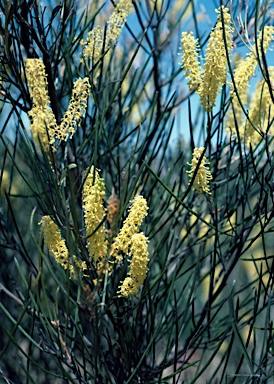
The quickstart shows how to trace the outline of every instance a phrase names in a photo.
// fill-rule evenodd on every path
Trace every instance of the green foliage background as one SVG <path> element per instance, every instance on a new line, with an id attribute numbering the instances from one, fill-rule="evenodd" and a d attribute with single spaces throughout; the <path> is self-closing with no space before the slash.
<path id="1" fill-rule="evenodd" d="M 257 146 L 244 146 L 239 136 L 228 134 L 225 127 L 225 115 L 230 102 L 228 86 L 224 86 L 213 112 L 205 113 L 188 90 L 178 56 L 181 31 L 193 30 L 204 50 L 212 26 L 197 1 L 133 1 L 134 10 L 122 32 L 117 44 L 94 65 L 81 63 L 81 41 L 93 27 L 100 23 L 103 27 L 114 8 L 112 2 L 66 0 L 41 2 L 37 0 L 7 1 L 1 0 L 0 32 L 1 104 L 1 138 L 0 283 L 0 378 L 5 383 L 271 383 L 273 379 L 273 187 L 273 137 L 265 134 Z M 50 215 L 60 229 L 70 252 L 83 260 L 88 260 L 83 222 L 82 193 L 85 170 L 92 165 L 99 169 L 106 183 L 107 197 L 114 190 L 120 201 L 117 232 L 121 226 L 130 200 L 139 193 L 147 199 L 149 212 L 142 229 L 149 238 L 150 261 L 148 277 L 138 296 L 129 300 L 117 297 L 117 287 L 126 274 L 127 263 L 97 286 L 92 283 L 97 274 L 90 262 L 90 275 L 74 280 L 51 258 L 40 234 L 39 223 L 43 215 Z M 48 78 L 51 105 L 58 122 L 66 111 L 75 78 L 89 76 L 91 92 L 85 117 L 74 137 L 49 156 L 32 141 L 27 113 L 32 106 L 25 74 L 25 58 L 43 58 Z M 231 1 L 231 14 L 239 33 L 234 33 L 234 45 L 239 49 L 246 43 L 239 17 L 246 21 L 246 32 L 251 41 L 262 26 L 273 24 L 273 1 L 250 1 L 247 8 L 244 3 Z M 213 179 L 211 185 L 212 195 L 196 195 L 186 173 L 194 147 L 205 146 Z M 261 71 L 267 71 L 267 66 L 261 65 Z"/>

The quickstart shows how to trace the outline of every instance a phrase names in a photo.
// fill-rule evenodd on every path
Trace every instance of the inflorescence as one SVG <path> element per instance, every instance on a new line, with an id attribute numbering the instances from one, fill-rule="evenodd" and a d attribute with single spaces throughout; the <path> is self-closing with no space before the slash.
<path id="1" fill-rule="evenodd" d="M 206 55 L 204 59 L 204 66 L 202 67 L 199 62 L 198 49 L 199 45 L 198 40 L 194 38 L 192 32 L 189 33 L 183 32 L 181 40 L 182 44 L 181 48 L 183 53 L 182 60 L 182 66 L 189 81 L 188 83 L 191 90 L 195 90 L 200 95 L 200 99 L 205 111 L 211 111 L 215 104 L 217 95 L 220 91 L 222 85 L 226 84 L 227 72 L 227 53 L 232 49 L 232 39 L 233 29 L 231 25 L 231 20 L 229 12 L 229 8 L 222 7 L 215 11 L 219 13 L 216 25 L 212 30 L 206 50 Z"/>
<path id="2" fill-rule="evenodd" d="M 227 81 L 227 64 L 230 59 L 230 53 L 232 46 L 232 39 L 233 31 L 229 9 L 222 6 L 215 11 L 218 12 L 218 16 L 216 25 L 211 32 L 206 50 L 206 54 L 204 58 L 199 57 L 199 40 L 194 38 L 193 32 L 183 32 L 181 41 L 182 59 L 182 65 L 185 75 L 188 79 L 188 84 L 191 91 L 195 91 L 200 97 L 200 101 L 205 111 L 210 112 L 215 105 L 217 96 L 221 89 L 226 83 L 230 88 L 230 96 L 234 107 L 229 108 L 226 120 L 227 131 L 232 132 L 235 136 L 239 135 L 241 140 L 248 145 L 251 143 L 254 145 L 258 144 L 265 133 L 273 135 L 274 131 L 273 124 L 270 124 L 273 118 L 273 108 L 271 109 L 271 98 L 269 85 L 266 81 L 266 76 L 258 83 L 256 91 L 250 103 L 248 92 L 251 78 L 254 75 L 259 62 L 264 68 L 263 56 L 266 52 L 274 36 L 274 26 L 266 26 L 259 32 L 254 44 L 244 59 L 239 60 L 234 71 L 231 75 L 232 81 Z M 269 73 L 269 81 L 273 82 L 273 72 L 271 68 L 266 69 Z"/>
<path id="3" fill-rule="evenodd" d="M 189 173 L 188 174 L 190 179 L 189 184 L 193 178 L 196 171 L 196 173 L 195 178 L 193 184 L 193 189 L 198 193 L 202 193 L 204 192 L 211 195 L 209 183 L 212 178 L 212 176 L 210 171 L 206 166 L 206 165 L 210 164 L 206 162 L 206 159 L 204 154 L 204 147 L 199 147 L 201 148 L 195 148 L 193 154 L 191 163 L 186 163 L 191 166 L 191 170 L 185 172 Z M 202 160 L 201 158 L 201 162 L 200 159 L 203 154 Z M 200 161 L 200 166 L 198 166 L 199 162 Z"/>
<path id="4" fill-rule="evenodd" d="M 90 87 L 89 81 L 87 77 L 83 79 L 80 78 L 76 80 L 73 86 L 71 101 L 70 101 L 68 109 L 63 117 L 60 125 L 57 124 L 56 119 L 50 105 L 50 99 L 48 93 L 48 86 L 47 77 L 42 59 L 26 59 L 26 75 L 31 96 L 33 103 L 32 109 L 29 112 L 29 116 L 31 120 L 31 125 L 30 127 L 34 140 L 37 144 L 41 143 L 45 151 L 49 151 L 50 146 L 54 152 L 56 149 L 54 145 L 56 140 L 60 141 L 67 141 L 68 137 L 72 137 L 76 129 L 81 123 L 82 117 L 86 110 Z"/>
<path id="5" fill-rule="evenodd" d="M 106 33 L 104 45 L 103 40 L 102 30 L 101 26 L 96 26 L 93 30 L 89 31 L 88 36 L 86 40 L 81 40 L 81 44 L 83 48 L 83 57 L 87 58 L 92 60 L 93 64 L 97 63 L 103 53 L 103 45 L 104 47 L 105 53 L 116 43 L 129 15 L 133 10 L 133 5 L 131 0 L 120 0 L 117 4 L 107 23 Z M 81 62 L 85 61 L 82 57 Z"/>
<path id="6" fill-rule="evenodd" d="M 104 207 L 105 189 L 104 179 L 100 177 L 99 172 L 92 166 L 86 176 L 83 191 L 83 206 L 87 245 L 89 256 L 89 260 L 97 270 L 98 275 L 106 272 L 111 273 L 113 269 L 113 264 L 122 265 L 124 257 L 128 260 L 129 266 L 129 271 L 125 279 L 118 288 L 117 295 L 127 297 L 137 294 L 145 279 L 148 271 L 148 239 L 143 233 L 139 231 L 142 223 L 147 214 L 148 208 L 146 200 L 140 195 L 135 197 L 129 209 L 129 213 L 116 237 L 108 236 L 108 231 L 105 226 L 105 220 L 111 218 L 110 226 L 113 222 L 114 218 L 118 213 L 116 209 L 119 205 L 117 205 L 117 199 L 113 195 L 107 206 L 112 208 L 109 216 Z M 42 227 L 42 232 L 50 253 L 61 266 L 66 270 L 68 269 L 71 278 L 75 278 L 81 272 L 88 270 L 87 263 L 74 256 L 70 257 L 68 249 L 60 231 L 57 226 L 49 216 L 44 216 L 41 221 Z"/>

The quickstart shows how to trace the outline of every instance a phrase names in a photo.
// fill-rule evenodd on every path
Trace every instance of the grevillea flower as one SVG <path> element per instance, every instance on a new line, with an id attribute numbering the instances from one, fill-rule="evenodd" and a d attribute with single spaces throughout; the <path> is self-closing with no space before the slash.
<path id="1" fill-rule="evenodd" d="M 105 42 L 105 47 L 106 51 L 114 44 L 117 42 L 119 36 L 128 16 L 133 10 L 133 5 L 131 0 L 120 0 L 117 4 L 107 23 L 107 28 Z M 99 60 L 102 53 L 103 45 L 103 41 L 102 30 L 101 26 L 97 26 L 89 32 L 86 40 L 82 40 L 80 43 L 83 47 L 83 56 L 92 59 L 94 64 Z M 82 63 L 85 60 L 81 59 Z"/>
<path id="2" fill-rule="evenodd" d="M 181 48 L 183 53 L 182 58 L 182 66 L 184 70 L 185 74 L 189 79 L 188 84 L 191 91 L 199 87 L 202 81 L 200 71 L 201 71 L 198 59 L 198 39 L 194 39 L 193 32 L 188 33 L 183 31 L 181 40 L 182 44 Z"/>
<path id="3" fill-rule="evenodd" d="M 239 61 L 236 67 L 234 75 L 234 80 L 238 94 L 238 97 L 237 96 L 232 82 L 227 84 L 231 86 L 230 94 L 233 99 L 233 103 L 234 113 L 232 107 L 229 110 L 226 117 L 226 125 L 228 132 L 231 127 L 235 128 L 235 118 L 237 121 L 238 126 L 241 126 L 243 121 L 243 113 L 241 105 L 237 97 L 241 100 L 242 105 L 246 104 L 248 100 L 248 90 L 250 78 L 254 75 L 257 65 L 257 61 L 253 53 L 252 53 L 245 58 Z"/>
<path id="4" fill-rule="evenodd" d="M 246 135 L 252 140 L 253 133 L 259 139 L 260 135 L 255 131 L 251 124 L 247 121 L 247 128 L 245 131 L 245 125 L 243 112 L 241 104 L 245 107 L 248 103 L 248 91 L 250 84 L 250 79 L 254 74 L 258 64 L 258 60 L 262 60 L 261 47 L 266 52 L 270 43 L 273 39 L 274 31 L 274 27 L 270 26 L 266 26 L 262 32 L 260 30 L 257 41 L 259 56 L 258 58 L 256 49 L 254 44 L 251 50 L 244 59 L 241 60 L 236 67 L 234 74 L 234 84 L 231 82 L 227 84 L 231 87 L 230 94 L 233 100 L 234 114 L 232 108 L 228 111 L 226 122 L 227 130 L 231 129 L 236 135 L 235 119 L 237 120 L 237 124 L 242 138 Z M 237 89 L 238 96 L 235 94 Z M 242 101 L 240 105 L 239 99 Z M 255 105 L 258 101 L 254 101 Z M 251 110 L 251 106 L 247 109 Z M 254 121 L 256 125 L 256 117 Z M 252 131 L 252 135 L 250 135 Z"/>
<path id="5" fill-rule="evenodd" d="M 215 11 L 219 13 L 216 26 L 211 32 L 207 48 L 206 47 L 205 65 L 202 71 L 202 80 L 201 85 L 198 90 L 200 97 L 201 103 L 206 111 L 210 111 L 215 104 L 216 97 L 220 90 L 220 87 L 226 83 L 227 75 L 227 57 L 225 43 L 227 46 L 228 51 L 230 51 L 232 47 L 232 36 L 233 30 L 231 24 L 231 20 L 229 12 L 229 8 L 222 7 Z M 225 34 L 225 41 L 224 42 L 224 36 Z"/>
<path id="6" fill-rule="evenodd" d="M 121 31 L 125 24 L 128 16 L 132 11 L 133 9 L 132 1 L 130 0 L 120 0 L 116 6 L 114 11 L 110 17 L 109 21 L 107 23 L 106 44 L 107 46 L 110 44 L 116 43 L 117 40 L 121 32 Z"/>
<path id="7" fill-rule="evenodd" d="M 146 277 L 148 270 L 147 266 L 149 261 L 148 254 L 148 238 L 142 233 L 138 233 L 131 236 L 130 252 L 129 269 L 128 275 L 119 287 L 117 292 L 119 296 L 127 297 L 130 295 L 134 295 L 138 294 L 138 290 L 142 285 Z"/>
<path id="8" fill-rule="evenodd" d="M 88 33 L 88 36 L 86 40 L 82 40 L 80 44 L 83 46 L 83 56 L 91 59 L 95 63 L 99 60 L 101 55 L 103 46 L 102 31 L 101 26 L 97 26 L 92 30 Z M 81 61 L 83 61 L 82 58 Z"/>
<path id="9" fill-rule="evenodd" d="M 31 121 L 31 126 L 30 128 L 35 142 L 39 145 L 39 140 L 43 145 L 45 150 L 48 151 L 50 146 L 55 150 L 54 146 L 55 140 L 66 141 L 70 135 L 71 138 L 75 130 L 81 123 L 82 116 L 86 109 L 90 86 L 88 78 L 80 79 L 76 80 L 73 86 L 72 97 L 68 109 L 63 117 L 60 125 L 58 127 L 55 117 L 51 108 L 49 105 L 50 101 L 47 88 L 48 88 L 47 77 L 42 59 L 26 59 L 26 73 L 28 84 L 33 102 L 33 106 L 29 114 Z"/>
<path id="10" fill-rule="evenodd" d="M 249 117 L 252 123 L 252 124 L 247 120 L 245 128 L 243 126 L 240 133 L 243 138 L 245 137 L 247 141 L 253 144 L 257 144 L 261 140 L 261 135 L 256 131 L 252 125 L 253 124 L 256 128 L 262 132 L 267 132 L 272 135 L 274 134 L 274 129 L 272 121 L 274 117 L 274 108 L 269 89 L 267 84 L 264 79 L 257 83 L 256 89 L 250 104 L 249 111 Z M 274 84 L 274 67 L 269 67 L 268 70 L 271 83 Z M 270 129 L 268 130 L 269 125 L 270 125 Z"/>
<path id="11" fill-rule="evenodd" d="M 193 189 L 198 193 L 202 193 L 204 192 L 210 194 L 211 194 L 210 189 L 209 182 L 212 178 L 211 172 L 210 171 L 206 166 L 208 163 L 206 161 L 205 155 L 204 155 L 199 166 L 197 173 L 195 177 L 193 185 Z M 185 171 L 189 174 L 190 181 L 193 179 L 195 171 L 196 171 L 198 163 L 204 150 L 204 146 L 199 148 L 195 148 L 194 151 L 192 158 L 192 162 L 187 164 L 191 166 L 191 170 L 189 171 Z"/>
<path id="12" fill-rule="evenodd" d="M 116 252 L 122 251 L 126 254 L 128 254 L 132 239 L 132 236 L 138 233 L 143 219 L 147 216 L 148 208 L 145 198 L 140 195 L 135 197 L 130 208 L 129 207 L 129 212 L 128 216 L 124 222 L 122 227 L 118 235 L 115 240 L 114 245 Z"/>
<path id="13" fill-rule="evenodd" d="M 98 170 L 94 170 L 92 165 L 85 181 L 83 191 L 83 204 L 85 224 L 87 240 L 87 246 L 91 260 L 93 260 L 96 264 L 100 262 L 102 258 L 106 255 L 107 249 L 105 228 L 102 223 L 106 215 L 106 212 L 103 203 L 105 195 L 105 186 L 104 179 L 100 178 Z"/>
<path id="14" fill-rule="evenodd" d="M 68 109 L 63 117 L 60 125 L 56 131 L 56 138 L 60 140 L 66 141 L 68 139 L 69 133 L 71 138 L 72 138 L 76 128 L 80 126 L 83 114 L 86 110 L 90 87 L 89 79 L 86 76 L 84 79 L 80 78 L 76 80 L 73 86 L 72 92 L 72 96 L 69 104 Z"/>
<path id="15" fill-rule="evenodd" d="M 215 11 L 219 13 L 216 25 L 211 32 L 206 52 L 204 67 L 201 67 L 198 60 L 198 52 L 197 54 L 198 40 L 193 38 L 193 32 L 187 33 L 183 32 L 181 40 L 182 44 L 181 48 L 183 53 L 182 60 L 183 67 L 186 75 L 189 79 L 189 85 L 191 90 L 196 89 L 196 92 L 200 95 L 200 99 L 205 111 L 210 111 L 215 104 L 217 95 L 220 91 L 222 85 L 226 84 L 227 72 L 227 59 L 226 46 L 228 53 L 232 47 L 232 37 L 233 29 L 231 25 L 231 20 L 229 12 L 229 9 L 222 6 Z"/>
<path id="16" fill-rule="evenodd" d="M 240 97 L 243 104 L 247 103 L 247 89 L 249 86 L 249 82 L 251 78 L 254 74 L 257 66 L 258 61 L 255 46 L 253 46 L 252 50 L 246 56 L 246 58 L 241 60 L 236 67 L 234 75 L 234 82 L 236 86 L 237 91 Z M 258 42 L 259 54 L 261 58 L 261 53 L 260 49 L 262 44 L 262 38 L 263 40 L 263 48 L 265 53 L 273 37 L 274 31 L 274 27 L 266 26 L 263 31 L 260 31 L 258 38 Z M 236 93 L 232 82 L 228 83 L 231 87 L 231 92 L 230 90 L 231 97 L 234 97 Z"/>
<path id="17" fill-rule="evenodd" d="M 258 41 L 257 40 L 258 45 L 259 59 L 262 60 L 262 52 L 261 48 L 263 49 L 264 53 L 266 52 L 268 48 L 270 43 L 273 39 L 274 35 L 274 27 L 272 26 L 265 26 L 263 30 L 259 32 Z"/>
<path id="18" fill-rule="evenodd" d="M 29 116 L 31 120 L 31 124 L 30 128 L 35 142 L 39 145 L 39 139 L 46 151 L 48 150 L 50 145 L 54 144 L 54 133 L 57 125 L 55 117 L 49 105 L 50 101 L 47 88 L 48 88 L 47 77 L 42 59 L 26 59 L 26 75 L 31 96 L 33 103 L 32 109 L 29 112 Z"/>
<path id="19" fill-rule="evenodd" d="M 66 270 L 68 269 L 70 274 L 70 278 L 74 278 L 75 274 L 74 265 L 80 270 L 86 270 L 86 263 L 79 260 L 74 256 L 70 260 L 68 250 L 65 241 L 62 237 L 61 233 L 58 227 L 51 218 L 50 216 L 43 216 L 43 217 L 40 223 L 43 226 L 41 227 L 45 242 L 49 249 L 50 254 L 53 256 L 57 263 L 58 263 Z"/>

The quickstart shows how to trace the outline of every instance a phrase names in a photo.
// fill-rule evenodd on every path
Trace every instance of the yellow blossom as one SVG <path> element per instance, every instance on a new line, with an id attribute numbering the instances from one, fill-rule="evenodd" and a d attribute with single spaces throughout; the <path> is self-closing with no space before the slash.
<path id="1" fill-rule="evenodd" d="M 234 76 L 234 81 L 236 85 L 237 89 L 237 91 L 240 97 L 243 104 L 247 103 L 247 89 L 249 85 L 250 78 L 254 75 L 256 69 L 257 63 L 255 56 L 251 53 L 244 59 L 239 62 L 236 68 Z M 235 91 L 231 82 L 230 85 L 232 85 L 232 88 L 230 93 L 233 98 L 235 95 Z"/>
<path id="2" fill-rule="evenodd" d="M 63 117 L 60 125 L 56 131 L 56 138 L 60 140 L 66 141 L 68 138 L 70 132 L 70 137 L 72 137 L 77 127 L 80 126 L 83 114 L 86 110 L 90 87 L 89 79 L 86 76 L 84 79 L 80 78 L 76 80 L 73 86 L 72 95 L 68 108 Z"/>
<path id="3" fill-rule="evenodd" d="M 114 243 L 114 247 L 117 252 L 121 251 L 127 254 L 132 240 L 132 236 L 138 232 L 140 227 L 143 220 L 147 214 L 148 208 L 147 203 L 145 198 L 140 195 L 135 197 L 129 210 L 129 214 L 124 222 L 122 227 Z"/>
<path id="4" fill-rule="evenodd" d="M 237 98 L 236 93 L 232 82 L 227 84 L 231 86 L 230 94 L 233 99 L 233 103 L 234 113 L 231 105 L 226 118 L 226 122 L 227 130 L 229 131 L 231 127 L 235 127 L 235 118 L 239 127 L 243 121 L 243 112 L 238 97 L 243 105 L 245 105 L 248 101 L 248 90 L 250 78 L 254 75 L 256 69 L 257 63 L 255 56 L 252 53 L 245 58 L 239 61 L 236 67 L 234 75 L 234 80 L 238 94 Z"/>
<path id="5" fill-rule="evenodd" d="M 83 204 L 85 224 L 87 239 L 87 246 L 90 257 L 97 265 L 106 254 L 107 249 L 106 244 L 106 239 L 105 228 L 102 223 L 106 214 L 103 203 L 105 195 L 105 186 L 104 179 L 99 177 L 99 172 L 92 166 L 85 181 L 83 191 Z"/>
<path id="6" fill-rule="evenodd" d="M 50 254 L 53 256 L 57 263 L 59 263 L 66 271 L 68 268 L 70 275 L 70 279 L 75 277 L 74 265 L 81 270 L 86 270 L 86 263 L 79 261 L 74 255 L 71 261 L 69 258 L 69 253 L 64 239 L 62 238 L 61 233 L 58 227 L 51 218 L 50 216 L 43 216 L 43 217 L 40 223 L 42 226 L 42 231 L 46 245 L 48 246 Z"/>
<path id="7" fill-rule="evenodd" d="M 264 79 L 257 83 L 256 89 L 249 107 L 249 117 L 251 121 L 256 128 L 261 131 L 266 133 L 267 129 L 269 134 L 274 135 L 274 131 L 273 124 L 271 125 L 269 131 L 268 129 L 269 123 L 273 120 L 274 116 L 274 107 L 271 98 L 268 86 Z M 261 139 L 261 135 L 257 132 L 249 121 L 246 122 L 246 127 L 242 127 L 240 133 L 243 138 L 246 137 L 247 140 L 253 144 L 257 144 Z M 274 81 L 274 67 L 270 67 L 268 68 L 270 80 L 273 85 Z"/>
<path id="8" fill-rule="evenodd" d="M 196 92 L 200 95 L 200 99 L 205 111 L 210 111 L 215 104 L 217 95 L 220 91 L 221 86 L 226 83 L 227 73 L 227 51 L 229 52 L 232 47 L 232 37 L 233 29 L 231 25 L 231 20 L 229 12 L 229 9 L 222 6 L 215 11 L 219 13 L 217 20 L 216 26 L 211 32 L 208 44 L 206 50 L 205 63 L 202 68 L 199 63 L 197 50 L 198 44 L 198 40 L 194 39 L 192 31 L 189 33 L 183 32 L 181 40 L 182 44 L 181 48 L 183 53 L 182 60 L 183 67 L 186 75 L 189 79 L 189 83 L 190 90 L 196 89 Z"/>
<path id="9" fill-rule="evenodd" d="M 80 44 L 83 46 L 83 56 L 92 59 L 95 64 L 100 58 L 102 51 L 103 43 L 102 34 L 102 30 L 100 26 L 98 26 L 91 30 L 88 34 L 88 36 L 86 40 L 82 40 Z"/>
<path id="10" fill-rule="evenodd" d="M 120 0 L 116 6 L 114 11 L 110 17 L 109 21 L 107 23 L 106 44 L 107 46 L 110 44 L 116 43 L 117 40 L 121 32 L 121 31 L 125 24 L 128 16 L 132 11 L 133 9 L 132 1 L 130 0 Z"/>
<path id="11" fill-rule="evenodd" d="M 198 39 L 194 39 L 193 32 L 188 33 L 183 31 L 181 40 L 182 44 L 181 48 L 183 53 L 182 60 L 182 66 L 184 70 L 185 74 L 189 79 L 188 83 L 190 90 L 196 89 L 201 83 L 200 65 L 199 65 L 197 49 L 198 47 Z"/>
<path id="12" fill-rule="evenodd" d="M 261 47 L 262 46 L 264 53 L 265 53 L 268 48 L 270 43 L 273 39 L 274 35 L 274 27 L 272 26 L 265 26 L 263 30 L 261 31 L 260 32 L 258 38 L 258 42 L 257 40 L 258 45 L 259 59 L 262 60 L 262 56 Z M 262 42 L 263 40 L 263 44 Z M 254 50 L 255 52 L 255 49 Z"/>
<path id="13" fill-rule="evenodd" d="M 68 109 L 63 117 L 60 125 L 58 126 L 54 115 L 50 106 L 49 107 L 50 101 L 47 88 L 47 77 L 42 59 L 26 59 L 26 74 L 30 91 L 30 94 L 33 100 L 33 106 L 29 113 L 29 116 L 31 120 L 31 128 L 34 140 L 38 145 L 40 140 L 43 145 L 45 150 L 48 151 L 50 146 L 55 150 L 54 145 L 56 139 L 66 141 L 71 133 L 72 136 L 76 129 L 81 123 L 83 113 L 86 109 L 90 86 L 88 78 L 81 79 L 81 78 L 75 81 L 72 92 L 72 97 Z"/>
<path id="14" fill-rule="evenodd" d="M 147 266 L 149 261 L 148 254 L 148 238 L 142 233 L 138 233 L 131 236 L 130 253 L 131 259 L 129 260 L 130 268 L 127 276 L 118 289 L 117 293 L 121 296 L 127 297 L 132 294 L 135 295 L 137 294 L 139 289 L 142 285 L 146 277 L 148 270 Z"/>
<path id="15" fill-rule="evenodd" d="M 105 46 L 106 52 L 111 45 L 116 43 L 128 16 L 133 10 L 133 5 L 131 0 L 120 0 L 117 4 L 107 23 L 107 28 L 105 42 Z M 97 26 L 89 32 L 86 40 L 82 40 L 80 44 L 83 46 L 83 56 L 92 59 L 94 64 L 99 60 L 102 53 L 103 45 L 103 41 L 102 30 L 101 26 Z M 83 62 L 83 59 L 80 60 Z"/>
<path id="16" fill-rule="evenodd" d="M 205 192 L 206 193 L 211 194 L 210 189 L 209 182 L 212 178 L 212 176 L 210 170 L 205 166 L 207 165 L 205 155 L 204 155 L 202 159 L 198 170 L 193 183 L 194 188 L 193 188 L 197 193 L 201 193 Z M 189 175 L 190 181 L 191 181 L 193 177 L 197 167 L 199 161 L 202 154 L 204 150 L 204 147 L 196 148 L 195 147 L 192 159 L 192 163 L 186 163 L 191 166 L 191 170 L 190 171 L 186 171 Z"/>
<path id="17" fill-rule="evenodd" d="M 234 81 L 236 88 L 236 91 L 233 83 L 231 82 L 227 84 L 231 87 L 230 95 L 233 99 L 233 104 L 235 116 L 231 107 L 227 115 L 226 122 L 227 130 L 233 129 L 231 130 L 236 133 L 235 123 L 235 119 L 236 119 L 242 139 L 248 130 L 253 133 L 259 140 L 259 135 L 254 129 L 248 121 L 248 129 L 245 133 L 245 131 L 242 107 L 238 99 L 239 98 L 243 106 L 248 105 L 248 90 L 250 85 L 249 83 L 251 78 L 254 74 L 258 63 L 258 59 L 256 50 L 255 45 L 251 49 L 251 50 L 246 56 L 246 58 L 241 60 L 236 67 L 234 75 Z M 261 52 L 261 46 L 263 46 L 264 54 L 268 48 L 270 43 L 273 38 L 274 31 L 274 27 L 266 26 L 263 31 L 260 31 L 257 42 L 258 46 L 259 58 L 261 60 L 262 53 Z M 238 96 L 237 98 L 236 94 L 237 89 Z M 261 43 L 263 38 L 263 44 Z M 250 127 L 252 127 L 251 131 L 250 131 Z M 248 108 L 250 111 L 251 107 Z"/>
<path id="18" fill-rule="evenodd" d="M 245 59 L 240 60 L 235 70 L 234 77 L 234 82 L 236 86 L 237 91 L 240 97 L 242 104 L 247 104 L 247 90 L 249 86 L 249 82 L 251 78 L 254 74 L 258 63 L 256 51 L 255 46 L 254 46 L 251 51 L 247 54 Z M 263 45 L 264 53 L 268 48 L 269 44 L 273 38 L 274 28 L 266 26 L 263 32 L 261 30 L 258 37 L 258 42 L 259 52 L 261 56 L 260 46 L 261 47 L 262 38 L 264 38 Z M 227 84 L 229 84 L 231 88 L 230 94 L 233 98 L 236 94 L 233 83 L 231 82 Z"/>
<path id="19" fill-rule="evenodd" d="M 40 140 L 46 150 L 48 150 L 50 145 L 54 144 L 54 133 L 57 125 L 55 117 L 49 105 L 50 103 L 47 87 L 48 89 L 47 77 L 42 59 L 26 59 L 26 75 L 31 96 L 33 103 L 32 109 L 30 110 L 29 115 L 31 122 L 30 128 L 33 135 L 34 140 L 38 145 Z"/>
<path id="20" fill-rule="evenodd" d="M 215 104 L 216 97 L 220 90 L 220 86 L 226 84 L 227 72 L 227 57 L 225 43 L 229 52 L 232 47 L 232 36 L 233 30 L 231 26 L 231 20 L 228 8 L 221 7 L 215 11 L 219 13 L 216 26 L 211 32 L 207 48 L 206 49 L 205 65 L 201 75 L 202 77 L 202 83 L 198 90 L 200 97 L 201 103 L 206 111 L 210 111 Z M 225 34 L 226 43 L 224 40 L 224 32 Z M 222 20 L 222 15 L 223 17 L 223 23 Z"/>
<path id="21" fill-rule="evenodd" d="M 43 108 L 47 107 L 50 102 L 48 95 L 47 89 L 48 85 L 47 80 L 47 76 L 45 72 L 45 68 L 42 59 L 26 59 L 26 74 L 31 97 L 32 97 L 34 104 Z"/>

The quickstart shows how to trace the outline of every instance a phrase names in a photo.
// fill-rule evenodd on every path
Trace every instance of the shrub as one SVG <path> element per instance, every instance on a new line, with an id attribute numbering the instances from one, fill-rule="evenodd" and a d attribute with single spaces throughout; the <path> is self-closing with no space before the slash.
<path id="1" fill-rule="evenodd" d="M 273 41 L 273 2 L 231 3 L 231 8 L 220 5 L 216 14 L 207 16 L 200 3 L 175 0 L 101 2 L 25 0 L 1 4 L 1 174 L 0 248 L 1 256 L 0 300 L 1 348 L 0 376 L 7 383 L 213 383 L 268 383 L 273 377 L 273 192 L 273 67 L 269 66 Z M 254 75 L 260 80 L 254 89 Z"/>

